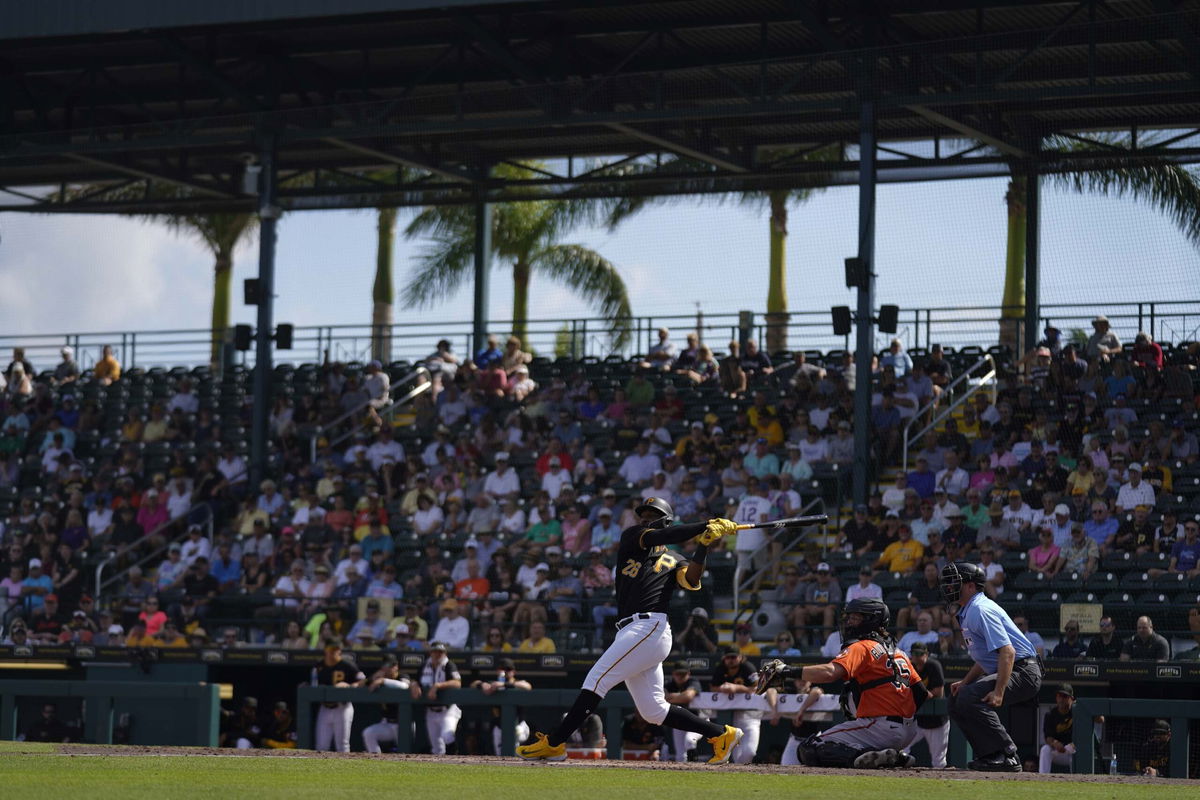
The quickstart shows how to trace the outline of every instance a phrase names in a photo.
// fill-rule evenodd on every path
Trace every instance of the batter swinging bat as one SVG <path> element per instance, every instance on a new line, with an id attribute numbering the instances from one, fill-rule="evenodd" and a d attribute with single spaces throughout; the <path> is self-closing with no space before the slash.
<path id="1" fill-rule="evenodd" d="M 796 527 L 803 527 L 826 524 L 829 518 L 824 514 L 788 518 L 769 522 L 753 524 L 737 524 L 737 530 L 756 529 L 780 529 Z"/>

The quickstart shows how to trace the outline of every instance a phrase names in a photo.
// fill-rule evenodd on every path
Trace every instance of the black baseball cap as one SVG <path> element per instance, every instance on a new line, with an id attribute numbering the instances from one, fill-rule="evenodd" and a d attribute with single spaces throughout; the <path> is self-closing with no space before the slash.
<path id="1" fill-rule="evenodd" d="M 909 649 L 909 653 L 911 656 L 924 655 L 928 655 L 928 647 L 926 643 L 919 641 L 912 643 Z"/>
<path id="2" fill-rule="evenodd" d="M 1056 691 L 1056 695 L 1065 695 L 1074 698 L 1075 694 L 1072 686 L 1068 683 L 1064 683 L 1059 685 L 1058 689 Z"/>
<path id="3" fill-rule="evenodd" d="M 723 650 L 723 655 L 741 655 L 741 650 L 737 646 L 731 645 L 727 645 Z"/>

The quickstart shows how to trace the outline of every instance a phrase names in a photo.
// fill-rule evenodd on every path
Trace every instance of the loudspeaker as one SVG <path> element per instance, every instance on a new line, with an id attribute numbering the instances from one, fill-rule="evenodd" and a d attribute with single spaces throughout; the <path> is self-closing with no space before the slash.
<path id="1" fill-rule="evenodd" d="M 867 270 L 865 262 L 861 259 L 857 257 L 845 258 L 845 283 L 848 288 L 865 288 L 868 282 L 867 277 Z"/>
<path id="2" fill-rule="evenodd" d="M 294 325 L 289 323 L 283 323 L 276 326 L 275 340 L 277 348 L 283 350 L 288 350 L 292 349 L 293 345 Z"/>
<path id="3" fill-rule="evenodd" d="M 250 325 L 240 324 L 235 326 L 234 331 L 234 345 L 236 350 L 243 351 L 247 351 L 251 349 L 253 338 L 253 331 Z"/>
<path id="4" fill-rule="evenodd" d="M 256 277 L 244 280 L 244 304 L 250 306 L 258 305 L 259 301 L 259 281 Z"/>
<path id="5" fill-rule="evenodd" d="M 878 325 L 879 332 L 896 334 L 898 327 L 898 306 L 894 305 L 881 305 L 879 310 Z"/>
<path id="6" fill-rule="evenodd" d="M 850 334 L 852 329 L 852 320 L 851 311 L 848 306 L 831 307 L 831 312 L 833 327 L 835 335 L 842 336 L 846 336 Z"/>

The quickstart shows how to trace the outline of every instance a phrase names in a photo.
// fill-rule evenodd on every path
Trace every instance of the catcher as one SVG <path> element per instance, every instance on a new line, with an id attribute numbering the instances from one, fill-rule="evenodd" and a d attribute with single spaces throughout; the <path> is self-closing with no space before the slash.
<path id="1" fill-rule="evenodd" d="M 808 766 L 870 768 L 910 767 L 916 763 L 915 758 L 901 749 L 912 739 L 915 728 L 914 713 L 929 695 L 909 658 L 897 649 L 889 631 L 890 611 L 880 599 L 858 598 L 844 605 L 842 635 L 844 643 L 842 652 L 829 663 L 800 667 L 789 667 L 777 659 L 766 662 L 760 668 L 756 693 L 763 694 L 774 684 L 794 678 L 815 683 L 846 682 L 841 704 L 847 720 L 801 741 L 798 745 L 799 761 Z"/>

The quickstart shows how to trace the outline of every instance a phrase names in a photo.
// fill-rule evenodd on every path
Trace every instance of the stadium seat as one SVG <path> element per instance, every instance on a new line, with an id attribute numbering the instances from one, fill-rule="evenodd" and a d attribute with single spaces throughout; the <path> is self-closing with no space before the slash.
<path id="1" fill-rule="evenodd" d="M 1150 586 L 1150 578 L 1148 574 L 1140 571 L 1135 570 L 1127 573 L 1120 580 L 1120 589 L 1128 591 L 1143 591 Z"/>

